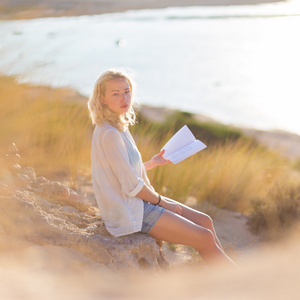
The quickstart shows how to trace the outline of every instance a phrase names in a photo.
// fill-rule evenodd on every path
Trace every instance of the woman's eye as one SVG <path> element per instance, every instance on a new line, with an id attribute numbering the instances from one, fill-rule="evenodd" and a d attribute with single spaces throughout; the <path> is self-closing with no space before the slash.
<path id="1" fill-rule="evenodd" d="M 114 93 L 113 96 L 118 96 L 118 93 Z"/>

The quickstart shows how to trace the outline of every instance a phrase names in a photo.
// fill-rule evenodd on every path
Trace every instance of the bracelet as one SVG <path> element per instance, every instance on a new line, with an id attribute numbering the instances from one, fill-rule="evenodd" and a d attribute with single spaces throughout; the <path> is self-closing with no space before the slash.
<path id="1" fill-rule="evenodd" d="M 160 194 L 158 194 L 159 198 L 159 200 L 157 204 L 155 205 L 159 205 L 160 201 L 161 203 L 161 198 Z"/>

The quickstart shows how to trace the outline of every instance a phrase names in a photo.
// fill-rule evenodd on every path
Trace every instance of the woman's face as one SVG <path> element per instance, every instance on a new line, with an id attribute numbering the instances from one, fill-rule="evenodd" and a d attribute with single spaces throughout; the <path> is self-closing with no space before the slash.
<path id="1" fill-rule="evenodd" d="M 102 97 L 102 101 L 114 112 L 118 115 L 122 115 L 126 113 L 131 107 L 131 92 L 130 87 L 126 79 L 122 78 L 115 78 L 115 79 L 107 81 L 105 84 L 106 88 L 105 95 L 106 96 Z"/>

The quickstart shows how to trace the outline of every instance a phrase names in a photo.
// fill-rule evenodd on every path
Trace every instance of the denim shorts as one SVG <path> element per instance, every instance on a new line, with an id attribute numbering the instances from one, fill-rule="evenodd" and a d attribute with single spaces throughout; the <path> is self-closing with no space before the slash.
<path id="1" fill-rule="evenodd" d="M 160 206 L 154 205 L 150 203 L 143 201 L 144 203 L 144 211 L 142 227 L 141 232 L 144 233 L 148 233 L 156 223 L 159 219 L 163 213 L 165 209 L 164 208 Z"/>

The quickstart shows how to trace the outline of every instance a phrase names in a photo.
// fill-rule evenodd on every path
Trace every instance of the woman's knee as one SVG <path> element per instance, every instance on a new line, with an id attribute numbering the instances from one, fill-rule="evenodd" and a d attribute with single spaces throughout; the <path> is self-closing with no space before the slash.
<path id="1" fill-rule="evenodd" d="M 210 216 L 206 214 L 202 214 L 201 219 L 201 226 L 210 230 L 213 230 L 213 221 L 211 217 Z"/>
<path id="2" fill-rule="evenodd" d="M 215 240 L 213 232 L 209 229 L 205 228 L 202 228 L 198 235 L 196 248 L 199 249 L 203 249 L 210 248 L 215 246 Z"/>

